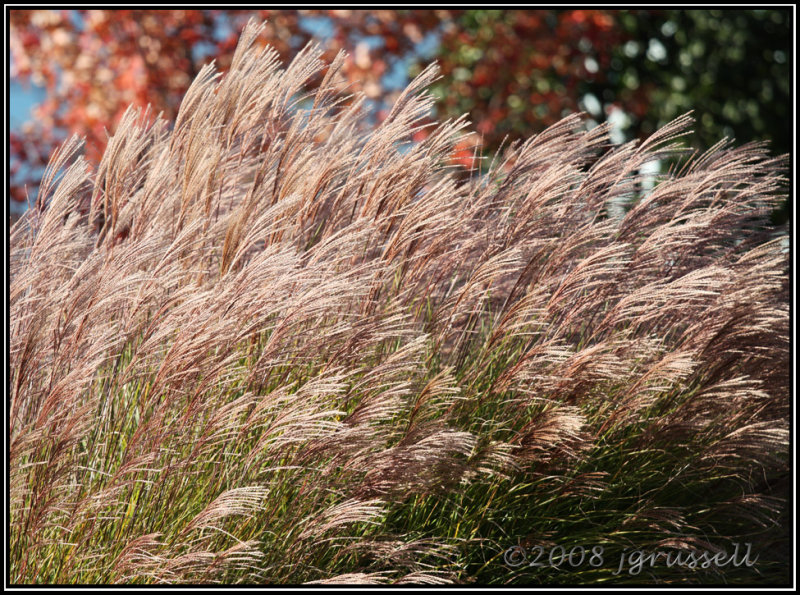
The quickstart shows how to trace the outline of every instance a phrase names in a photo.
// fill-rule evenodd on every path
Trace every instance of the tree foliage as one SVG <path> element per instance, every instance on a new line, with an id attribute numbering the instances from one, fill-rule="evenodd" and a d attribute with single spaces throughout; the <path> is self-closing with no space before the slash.
<path id="1" fill-rule="evenodd" d="M 45 165 L 50 155 L 68 134 L 76 133 L 87 138 L 87 157 L 96 161 L 106 145 L 107 131 L 114 128 L 129 105 L 152 105 L 154 113 L 163 112 L 164 118 L 174 118 L 183 95 L 201 67 L 213 59 L 222 71 L 229 67 L 240 31 L 252 15 L 268 22 L 257 43 L 274 47 L 286 61 L 315 37 L 314 19 L 324 19 L 328 26 L 325 58 L 330 60 L 340 48 L 351 50 L 342 70 L 355 88 L 374 98 L 381 95 L 380 80 L 391 56 L 410 52 L 418 38 L 440 22 L 442 15 L 429 11 L 414 11 L 404 15 L 392 11 L 304 10 L 11 10 L 10 15 L 10 44 L 13 60 L 12 77 L 45 87 L 48 97 L 34 109 L 34 120 L 11 135 L 12 167 L 12 198 L 25 200 L 24 182 L 32 182 L 31 169 Z M 362 41 L 371 37 L 382 39 L 381 58 Z"/>
<path id="2" fill-rule="evenodd" d="M 350 52 L 342 70 L 354 90 L 361 90 L 376 103 L 376 117 L 385 118 L 407 74 L 420 71 L 431 55 L 420 56 L 420 47 L 432 42 L 443 76 L 434 89 L 441 118 L 468 113 L 478 134 L 461 142 L 456 151 L 462 162 L 470 162 L 474 145 L 492 153 L 506 140 L 524 139 L 570 113 L 585 109 L 598 124 L 612 117 L 629 137 L 644 137 L 685 111 L 694 110 L 698 121 L 695 146 L 707 148 L 726 135 L 739 141 L 772 140 L 774 152 L 790 151 L 791 10 L 569 10 L 118 10 L 10 10 L 10 44 L 13 57 L 12 76 L 44 86 L 48 97 L 35 110 L 35 122 L 11 133 L 12 198 L 25 200 L 24 184 L 33 182 L 32 171 L 44 165 L 57 145 L 72 132 L 87 137 L 87 157 L 97 160 L 106 144 L 106 130 L 113 130 L 128 105 L 149 105 L 173 119 L 181 97 L 200 68 L 214 58 L 221 71 L 229 66 L 239 31 L 251 15 L 269 23 L 257 43 L 275 46 L 283 60 L 293 57 L 310 39 L 322 40 L 329 60 L 342 48 Z"/>
<path id="3" fill-rule="evenodd" d="M 438 87 L 441 108 L 446 114 L 469 113 L 487 148 L 496 149 L 506 135 L 521 138 L 556 122 L 565 115 L 580 110 L 580 97 L 589 83 L 605 83 L 614 49 L 623 41 L 624 35 L 612 11 L 590 10 L 477 10 L 463 12 L 456 25 L 447 28 L 443 35 L 439 54 L 445 79 Z M 642 98 L 631 98 L 628 107 L 640 111 Z"/>
<path id="4" fill-rule="evenodd" d="M 618 96 L 624 105 L 644 87 L 647 97 L 647 113 L 635 124 L 636 134 L 651 134 L 659 124 L 693 109 L 699 122 L 695 144 L 708 148 L 724 136 L 735 137 L 737 141 L 768 140 L 777 154 L 791 151 L 792 107 L 791 96 L 792 42 L 791 11 L 785 10 L 689 11 L 674 10 L 657 12 L 650 19 L 634 12 L 621 15 L 620 24 L 630 41 L 615 51 L 620 67 L 610 79 L 610 89 L 606 96 Z"/>

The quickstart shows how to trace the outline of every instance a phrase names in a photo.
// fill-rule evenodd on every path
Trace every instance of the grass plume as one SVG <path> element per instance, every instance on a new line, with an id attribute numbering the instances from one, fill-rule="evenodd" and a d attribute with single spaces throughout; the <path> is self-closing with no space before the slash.
<path id="1" fill-rule="evenodd" d="M 361 96 L 343 95 L 338 75 L 343 54 L 327 66 L 311 45 L 284 68 L 273 50 L 253 47 L 259 26 L 251 22 L 225 75 L 205 66 L 191 86 L 174 124 L 132 108 L 121 121 L 96 171 L 80 156 L 80 140 L 72 139 L 52 158 L 36 203 L 10 231 L 9 344 L 9 570 L 11 583 L 498 583 L 711 582 L 786 581 L 786 488 L 789 484 L 789 253 L 762 225 L 785 191 L 785 159 L 772 157 L 764 146 L 719 144 L 702 155 L 681 155 L 691 119 L 682 116 L 643 142 L 611 146 L 606 125 L 586 131 L 573 115 L 466 177 L 450 160 L 466 120 L 442 122 L 421 143 L 410 142 L 434 102 L 424 89 L 437 75 L 433 65 L 415 79 L 382 123 L 371 125 Z M 749 541 L 761 555 L 757 566 L 719 569 L 657 566 L 638 576 L 612 574 L 622 551 L 730 547 Z M 604 546 L 607 564 L 564 570 L 504 565 L 503 553 L 516 546 Z M 669 157 L 682 161 L 638 199 L 643 163 Z M 622 200 L 631 207 L 618 217 L 611 207 Z"/>

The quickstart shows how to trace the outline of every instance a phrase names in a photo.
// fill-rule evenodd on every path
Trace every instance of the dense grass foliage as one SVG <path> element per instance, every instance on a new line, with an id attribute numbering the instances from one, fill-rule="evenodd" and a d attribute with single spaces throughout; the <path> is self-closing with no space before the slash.
<path id="1" fill-rule="evenodd" d="M 305 583 L 441 583 L 782 582 L 788 578 L 785 488 L 788 484 L 789 350 L 787 251 L 761 224 L 781 195 L 783 163 L 761 146 L 716 146 L 703 155 L 682 155 L 682 166 L 660 177 L 653 191 L 642 193 L 640 170 L 650 160 L 678 157 L 691 119 L 682 117 L 642 144 L 610 145 L 605 126 L 586 131 L 575 115 L 473 172 L 461 171 L 449 160 L 465 121 L 441 123 L 421 144 L 410 141 L 432 103 L 424 89 L 436 76 L 432 66 L 414 81 L 380 125 L 369 124 L 362 98 L 344 95 L 337 76 L 344 56 L 325 66 L 312 46 L 283 69 L 274 52 L 250 47 L 259 28 L 250 24 L 224 77 L 208 66 L 197 76 L 173 124 L 130 110 L 112 137 L 96 172 L 78 154 L 80 142 L 71 140 L 52 160 L 36 205 L 11 229 L 9 387 L 10 577 L 11 583 Z M 647 564 L 638 574 L 618 569 L 623 552 L 732 552 L 749 542 L 755 565 Z M 520 547 L 534 561 L 537 545 L 545 549 L 543 568 L 519 563 Z M 321 81 L 311 97 L 298 92 L 315 75 Z M 575 557 L 555 568 L 561 548 Z"/>

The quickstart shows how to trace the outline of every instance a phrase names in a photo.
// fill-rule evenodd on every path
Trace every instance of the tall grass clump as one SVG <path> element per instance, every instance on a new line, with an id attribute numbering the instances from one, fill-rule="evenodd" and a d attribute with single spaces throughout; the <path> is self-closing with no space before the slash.
<path id="1" fill-rule="evenodd" d="M 784 191 L 783 163 L 760 145 L 718 144 L 703 155 L 680 155 L 690 118 L 674 121 L 643 142 L 611 146 L 605 125 L 586 131 L 573 115 L 472 173 L 457 169 L 450 159 L 466 120 L 442 122 L 421 143 L 410 142 L 433 103 L 424 89 L 437 76 L 432 66 L 413 81 L 381 124 L 370 125 L 361 96 L 343 94 L 338 75 L 345 56 L 323 65 L 320 51 L 309 46 L 284 69 L 273 49 L 255 49 L 258 25 L 250 23 L 224 76 L 207 65 L 190 87 L 174 124 L 133 109 L 119 123 L 95 172 L 80 155 L 76 138 L 53 156 L 35 204 L 10 231 L 8 430 L 10 582 L 15 583 L 437 583 L 785 582 L 789 566 L 785 492 L 789 483 L 789 358 L 788 253 L 762 226 Z M 737 543 L 754 564 L 645 564 L 640 572 L 618 571 L 620 556 L 636 552 L 733 552 Z M 645 162 L 680 158 L 643 197 L 639 172 Z M 612 216 L 611 204 L 632 203 L 623 216 Z"/>

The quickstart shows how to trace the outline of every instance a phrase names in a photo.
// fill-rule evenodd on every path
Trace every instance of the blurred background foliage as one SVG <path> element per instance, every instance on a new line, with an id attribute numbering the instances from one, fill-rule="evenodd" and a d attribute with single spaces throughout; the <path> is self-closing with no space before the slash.
<path id="1" fill-rule="evenodd" d="M 240 30 L 251 16 L 268 21 L 260 42 L 274 46 L 286 60 L 312 39 L 322 43 L 331 59 L 342 48 L 349 52 L 345 73 L 354 89 L 363 90 L 371 100 L 377 120 L 385 116 L 405 82 L 434 58 L 445 76 L 431 89 L 438 99 L 436 119 L 469 114 L 476 134 L 464 139 L 453 159 L 470 166 L 476 147 L 486 156 L 508 141 L 526 138 L 574 111 L 586 111 L 589 125 L 612 122 L 614 143 L 644 136 L 679 115 L 693 109 L 697 122 L 691 144 L 703 150 L 727 135 L 739 143 L 767 139 L 775 153 L 790 152 L 793 130 L 791 93 L 793 11 L 789 8 L 762 10 L 256 10 L 11 10 L 9 35 L 12 79 L 11 114 L 32 97 L 41 98 L 25 120 L 11 126 L 10 198 L 20 204 L 35 197 L 36 179 L 56 145 L 73 131 L 87 138 L 87 158 L 98 160 L 110 132 L 128 104 L 149 105 L 173 119 L 183 95 L 202 65 L 214 59 L 222 70 L 229 66 Z M 788 202 L 778 222 L 788 219 Z"/>

